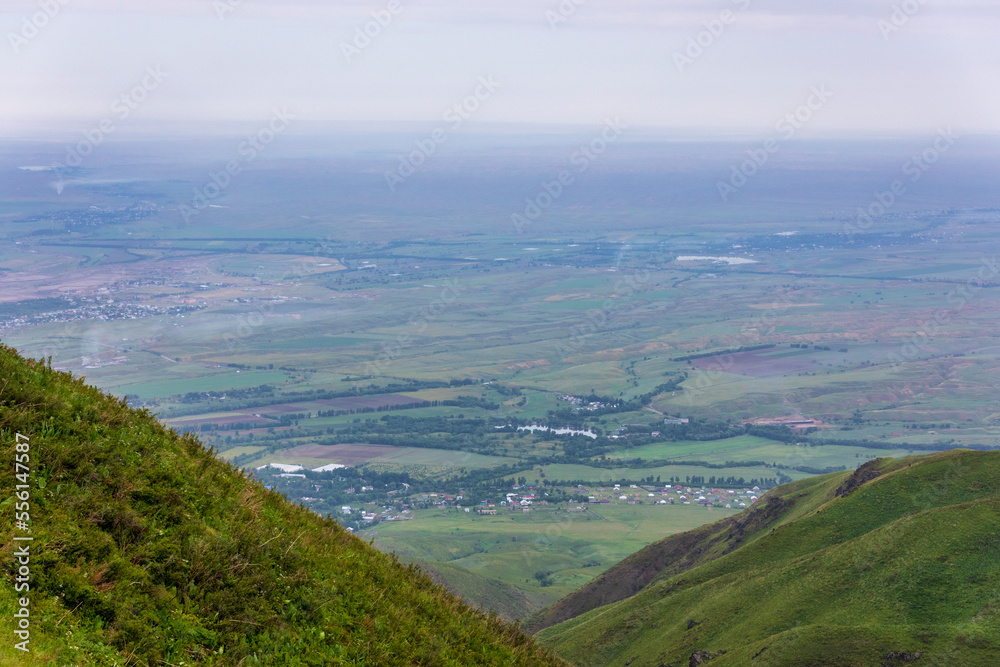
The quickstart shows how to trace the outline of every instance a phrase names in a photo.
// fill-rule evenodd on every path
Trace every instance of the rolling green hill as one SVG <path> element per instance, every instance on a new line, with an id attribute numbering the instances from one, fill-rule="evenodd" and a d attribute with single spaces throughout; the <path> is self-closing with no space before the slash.
<path id="1" fill-rule="evenodd" d="M 537 591 L 530 591 L 492 577 L 449 563 L 430 563 L 420 562 L 419 567 L 435 581 L 477 608 L 494 613 L 508 620 L 519 620 L 526 615 L 526 610 L 539 607 L 545 604 L 545 598 L 541 597 Z"/>
<path id="2" fill-rule="evenodd" d="M 3 513 L 7 520 L 1 555 L 0 612 L 8 629 L 0 646 L 0 665 L 40 665 L 563 665 L 516 627 L 468 607 L 416 569 L 403 566 L 340 528 L 244 477 L 237 469 L 217 459 L 194 438 L 176 436 L 150 416 L 39 362 L 22 360 L 12 349 L 0 345 L 0 479 Z M 11 629 L 22 598 L 29 598 L 29 654 L 17 649 Z M 14 591 L 22 564 L 30 570 L 29 590 Z M 15 510 L 30 513 L 30 531 L 13 523 Z M 31 471 L 15 479 L 15 455 Z M 14 555 L 27 544 L 31 555 L 18 564 Z M 20 499 L 14 497 L 17 483 L 27 485 Z"/>
<path id="3" fill-rule="evenodd" d="M 531 618 L 527 625 L 541 642 L 578 666 L 629 665 L 633 667 L 672 665 L 871 666 L 902 664 L 966 666 L 1000 665 L 1000 453 L 957 450 L 932 455 L 871 461 L 852 473 L 836 473 L 777 487 L 746 512 L 721 522 L 663 540 L 633 555 L 581 590 Z"/>

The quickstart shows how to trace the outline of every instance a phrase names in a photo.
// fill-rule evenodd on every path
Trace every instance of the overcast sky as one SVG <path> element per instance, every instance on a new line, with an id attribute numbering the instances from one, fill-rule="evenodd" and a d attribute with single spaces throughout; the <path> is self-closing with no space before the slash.
<path id="1" fill-rule="evenodd" d="M 451 0 L 384 0 L 333 2 L 314 0 L 1 0 L 0 5 L 0 136 L 57 128 L 82 131 L 109 117 L 120 127 L 144 127 L 160 122 L 263 121 L 274 108 L 286 108 L 302 121 L 440 123 L 449 109 L 480 90 L 465 128 L 502 123 L 593 125 L 613 116 L 632 126 L 718 134 L 759 132 L 800 109 L 802 137 L 830 133 L 926 133 L 950 125 L 965 133 L 1000 131 L 1000 2 L 977 0 L 576 0 L 505 0 L 492 3 Z M 498 83 L 495 92 L 480 86 L 480 78 Z M 365 25 L 375 37 L 355 40 Z M 131 110 L 122 119 L 122 94 Z M 815 107 L 807 114 L 798 107 L 808 102 Z M 374 23 L 373 13 L 382 14 L 383 27 Z M 146 72 L 163 71 L 160 82 Z M 903 4 L 913 15 L 893 10 Z"/>

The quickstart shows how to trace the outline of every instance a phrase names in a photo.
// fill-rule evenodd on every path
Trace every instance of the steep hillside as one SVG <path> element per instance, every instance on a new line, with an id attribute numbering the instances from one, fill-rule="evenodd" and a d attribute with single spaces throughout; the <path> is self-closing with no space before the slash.
<path id="1" fill-rule="evenodd" d="M 709 664 L 720 667 L 735 665 L 889 665 L 910 662 L 932 665 L 1000 665 L 1000 457 L 1000 453 L 959 451 L 895 460 L 876 460 L 851 473 L 839 473 L 780 487 L 763 497 L 755 508 L 724 522 L 662 541 L 612 569 L 599 581 L 533 620 L 536 627 L 588 607 L 592 610 L 541 631 L 537 638 L 576 664 L 649 666 Z M 634 595 L 594 609 L 601 597 L 614 597 L 612 586 L 638 574 L 648 582 Z"/>
<path id="2" fill-rule="evenodd" d="M 2 507 L 7 520 L 0 562 L 5 576 L 0 588 L 0 612 L 9 624 L 28 597 L 30 654 L 16 649 L 10 632 L 0 646 L 0 665 L 555 665 L 562 664 L 512 625 L 469 608 L 417 570 L 403 566 L 327 521 L 250 481 L 202 447 L 196 439 L 167 432 L 154 418 L 38 362 L 24 361 L 10 349 L 0 345 L 0 440 Z M 16 511 L 30 513 L 30 530 L 12 523 Z M 15 479 L 15 454 L 29 471 Z M 15 560 L 28 544 L 29 556 Z M 14 591 L 23 582 L 31 589 Z"/>
<path id="3" fill-rule="evenodd" d="M 527 610 L 536 609 L 545 603 L 543 598 L 539 599 L 538 594 L 450 563 L 429 563 L 419 562 L 419 567 L 435 581 L 479 609 L 495 613 L 508 620 L 517 621 L 527 615 Z"/>
<path id="4" fill-rule="evenodd" d="M 811 509 L 824 499 L 834 481 L 828 476 L 811 478 L 780 487 L 766 496 L 764 500 L 741 514 L 693 530 L 668 537 L 633 554 L 577 591 L 527 619 L 524 624 L 533 633 L 578 616 L 593 609 L 631 597 L 655 580 L 679 574 L 726 554 L 753 540 L 763 532 Z"/>
<path id="5" fill-rule="evenodd" d="M 625 582 L 644 567 L 657 569 L 637 594 L 542 630 L 537 639 L 577 665 L 713 665 L 891 665 L 918 660 L 929 665 L 1000 665 L 1000 453 L 958 450 L 925 456 L 872 461 L 853 473 L 840 473 L 780 487 L 763 497 L 758 507 L 704 529 L 666 539 L 607 572 L 606 582 Z M 597 583 L 543 618 L 560 618 L 573 608 L 584 608 L 609 591 Z M 683 553 L 685 543 L 700 553 Z"/>

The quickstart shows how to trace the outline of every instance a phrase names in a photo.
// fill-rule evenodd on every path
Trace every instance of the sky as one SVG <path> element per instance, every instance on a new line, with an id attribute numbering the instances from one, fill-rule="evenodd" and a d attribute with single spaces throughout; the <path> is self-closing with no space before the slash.
<path id="1" fill-rule="evenodd" d="M 294 118 L 298 127 L 387 127 L 406 122 L 466 128 L 598 126 L 612 118 L 628 126 L 684 136 L 730 136 L 792 128 L 796 136 L 930 134 L 948 126 L 963 134 L 1000 133 L 1000 2 L 979 0 L 510 0 L 488 4 L 450 0 L 384 0 L 329 2 L 315 0 L 0 0 L 0 136 L 42 136 L 54 132 L 83 132 L 109 121 L 116 130 L 162 128 L 190 131 L 267 121 L 277 109 Z"/>

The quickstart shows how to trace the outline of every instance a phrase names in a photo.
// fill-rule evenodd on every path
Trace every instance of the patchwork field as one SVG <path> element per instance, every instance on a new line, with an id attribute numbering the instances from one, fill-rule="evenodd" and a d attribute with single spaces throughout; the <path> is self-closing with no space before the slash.
<path id="1" fill-rule="evenodd" d="M 402 448 L 375 445 L 353 444 L 341 444 L 339 445 L 301 445 L 282 452 L 283 456 L 294 458 L 298 457 L 329 461 L 351 466 L 369 461 L 382 456 L 388 456 L 403 451 Z"/>
<path id="2" fill-rule="evenodd" d="M 328 463 L 336 463 L 351 466 L 365 465 L 369 468 L 380 470 L 399 470 L 434 476 L 463 468 L 471 469 L 495 467 L 516 462 L 516 459 L 488 456 L 467 452 L 422 448 L 389 447 L 385 446 L 352 444 L 330 446 L 312 445 L 300 446 L 266 455 L 246 463 L 249 468 L 274 463 L 319 467 Z"/>
<path id="3" fill-rule="evenodd" d="M 196 226 L 179 224 L 175 208 L 202 182 L 203 164 L 151 163 L 116 145 L 58 197 L 47 175 L 0 166 L 0 339 L 150 410 L 173 428 L 190 431 L 248 474 L 269 463 L 351 466 L 351 474 L 267 479 L 265 483 L 414 560 L 441 566 L 437 575 L 512 615 L 568 592 L 643 544 L 718 516 L 703 507 L 604 506 L 572 517 L 561 514 L 580 500 L 576 483 L 599 487 L 626 480 L 768 482 L 918 451 L 1000 445 L 1000 333 L 1000 272 L 993 257 L 1000 221 L 995 179 L 978 154 L 939 171 L 864 234 L 844 234 L 855 207 L 894 176 L 910 146 L 873 141 L 863 161 L 832 165 L 830 145 L 788 146 L 786 178 L 758 182 L 740 207 L 720 206 L 712 184 L 729 169 L 733 146 L 635 143 L 588 174 L 589 185 L 569 191 L 526 231 L 507 224 L 528 193 L 552 178 L 548 164 L 571 147 L 555 136 L 547 150 L 477 156 L 475 162 L 444 155 L 419 187 L 387 198 L 382 173 L 396 153 L 318 160 L 315 145 L 300 146 L 296 158 L 264 158 L 225 193 L 226 208 L 205 210 Z M 743 422 L 792 415 L 820 420 L 831 427 L 774 440 L 751 435 Z M 518 516 L 468 516 L 463 507 L 498 506 L 511 491 L 553 501 Z M 530 424 L 595 431 L 595 440 L 503 428 Z M 61 159 L 50 146 L 33 146 L 22 165 Z M 524 558 L 540 535 L 554 538 L 531 568 Z M 125 223 L 116 212 L 129 203 L 148 207 L 148 215 Z M 667 417 L 689 419 L 690 432 L 667 430 Z M 8 163 L 26 148 L 9 144 Z M 676 261 L 684 256 L 740 260 Z"/>
<path id="4" fill-rule="evenodd" d="M 691 362 L 695 368 L 708 371 L 719 371 L 754 377 L 764 377 L 794 375 L 818 369 L 823 365 L 829 365 L 834 361 L 846 361 L 841 354 L 840 359 L 829 355 L 817 354 L 807 349 L 780 347 L 776 348 L 724 354 L 696 359 Z"/>

